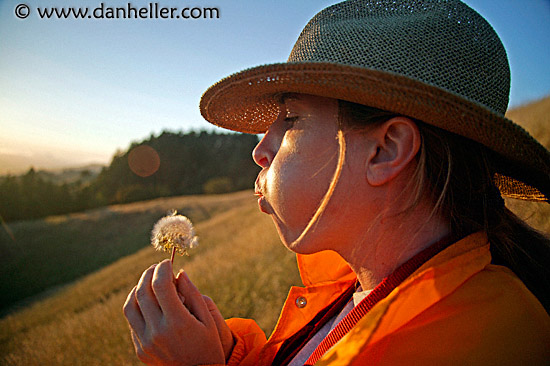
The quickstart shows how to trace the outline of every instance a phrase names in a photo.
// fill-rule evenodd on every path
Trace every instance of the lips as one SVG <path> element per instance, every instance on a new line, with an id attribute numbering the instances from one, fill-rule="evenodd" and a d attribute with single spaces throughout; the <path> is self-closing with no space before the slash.
<path id="1" fill-rule="evenodd" d="M 264 213 L 269 213 L 268 210 L 268 204 L 265 197 L 264 196 L 262 186 L 262 182 L 260 178 L 260 173 L 257 178 L 255 184 L 255 191 L 254 195 L 259 198 L 258 199 L 258 203 L 260 211 Z"/>
<path id="2" fill-rule="evenodd" d="M 263 181 L 261 177 L 264 170 L 262 170 L 258 175 L 256 180 L 255 181 L 255 195 L 258 196 L 263 196 Z"/>
<path id="3" fill-rule="evenodd" d="M 263 197 L 263 194 L 261 189 L 256 185 L 255 186 L 255 190 L 254 195 L 258 197 Z"/>
<path id="4" fill-rule="evenodd" d="M 258 205 L 261 212 L 268 214 L 269 212 L 268 208 L 268 204 L 265 197 L 264 197 L 262 193 L 258 192 L 255 192 L 255 196 L 259 197 L 258 198 Z"/>

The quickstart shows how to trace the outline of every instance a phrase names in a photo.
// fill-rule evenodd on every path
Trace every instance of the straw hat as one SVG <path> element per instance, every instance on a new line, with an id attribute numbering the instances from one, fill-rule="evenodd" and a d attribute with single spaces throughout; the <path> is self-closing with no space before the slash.
<path id="1" fill-rule="evenodd" d="M 479 14 L 458 0 L 350 0 L 326 8 L 313 17 L 303 30 L 292 50 L 287 62 L 259 66 L 236 73 L 216 83 L 205 92 L 200 103 L 201 113 L 206 120 L 218 126 L 245 133 L 264 133 L 279 113 L 277 96 L 285 92 L 305 93 L 345 100 L 405 115 L 474 140 L 486 146 L 495 152 L 497 171 L 495 182 L 503 196 L 548 202 L 550 195 L 550 153 L 519 126 L 504 117 L 508 103 L 510 72 L 505 50 L 495 31 Z"/>

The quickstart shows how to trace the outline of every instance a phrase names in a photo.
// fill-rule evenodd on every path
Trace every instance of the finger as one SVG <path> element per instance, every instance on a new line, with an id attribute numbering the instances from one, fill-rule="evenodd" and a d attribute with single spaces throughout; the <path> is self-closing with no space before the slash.
<path id="1" fill-rule="evenodd" d="M 139 360 L 145 363 L 149 364 L 153 364 L 154 360 L 151 356 L 144 351 L 138 336 L 132 331 L 131 332 L 132 341 L 134 345 L 135 352 Z"/>
<path id="2" fill-rule="evenodd" d="M 219 330 L 225 329 L 227 326 L 223 317 L 221 313 L 211 298 L 205 295 L 202 295 L 204 301 L 214 321 L 214 322 Z M 222 334 L 220 330 L 220 337 L 221 339 Z"/>
<path id="3" fill-rule="evenodd" d="M 145 321 L 142 314 L 137 302 L 136 297 L 136 288 L 135 286 L 129 294 L 123 307 L 123 311 L 125 316 L 132 331 L 139 334 L 143 334 L 145 329 Z"/>
<path id="4" fill-rule="evenodd" d="M 156 298 L 151 286 L 151 282 L 156 265 L 153 265 L 144 272 L 138 283 L 136 291 L 136 297 L 138 305 L 144 318 L 146 324 L 158 324 L 162 316 L 162 312 Z"/>
<path id="5" fill-rule="evenodd" d="M 227 360 L 233 348 L 234 342 L 233 335 L 230 329 L 226 323 L 224 318 L 214 302 L 209 296 L 203 295 L 204 300 L 217 328 L 220 339 L 223 347 L 226 360 Z"/>
<path id="6" fill-rule="evenodd" d="M 181 294 L 178 292 L 178 295 L 182 304 L 185 306 L 185 297 Z"/>
<path id="7" fill-rule="evenodd" d="M 177 279 L 178 292 L 185 297 L 185 304 L 191 313 L 208 328 L 214 327 L 215 325 L 214 321 L 206 304 L 203 297 L 184 271 L 180 271 L 178 274 Z"/>
<path id="8" fill-rule="evenodd" d="M 174 315 L 180 313 L 184 307 L 177 292 L 177 290 L 174 284 L 174 279 L 171 261 L 166 259 L 157 265 L 154 271 L 152 281 L 152 288 L 159 304 L 165 317 L 169 319 Z"/>

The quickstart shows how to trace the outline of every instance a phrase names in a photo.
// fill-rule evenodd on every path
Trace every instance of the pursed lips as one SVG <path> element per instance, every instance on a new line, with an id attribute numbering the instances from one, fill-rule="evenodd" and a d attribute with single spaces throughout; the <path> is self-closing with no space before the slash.
<path id="1" fill-rule="evenodd" d="M 258 197 L 262 197 L 263 196 L 262 191 L 257 182 L 255 184 L 255 190 L 254 195 Z"/>
<path id="2" fill-rule="evenodd" d="M 269 213 L 267 203 L 264 196 L 263 181 L 261 178 L 262 171 L 258 176 L 255 182 L 255 191 L 254 195 L 259 198 L 258 199 L 258 203 L 260 211 L 264 213 Z"/>
<path id="3" fill-rule="evenodd" d="M 263 169 L 258 175 L 256 180 L 255 183 L 255 191 L 254 195 L 259 197 L 263 197 L 263 191 L 264 193 L 263 186 L 261 176 L 263 172 Z"/>

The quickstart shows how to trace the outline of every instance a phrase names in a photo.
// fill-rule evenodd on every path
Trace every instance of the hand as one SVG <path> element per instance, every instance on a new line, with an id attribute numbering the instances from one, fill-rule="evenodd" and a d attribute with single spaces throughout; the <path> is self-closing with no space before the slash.
<path id="1" fill-rule="evenodd" d="M 217 327 L 218 333 L 224 352 L 225 360 L 227 360 L 231 354 L 234 344 L 234 339 L 231 331 L 213 300 L 209 297 L 205 295 L 202 295 L 204 301 Z M 186 304 L 185 299 L 182 293 L 187 293 L 190 291 L 197 291 L 197 290 L 184 271 L 181 269 L 176 278 L 178 291 L 182 302 Z M 191 289 L 187 288 L 191 287 Z"/>
<path id="2" fill-rule="evenodd" d="M 209 308 L 206 301 L 186 275 L 179 273 L 177 282 L 178 291 L 175 286 L 171 262 L 167 260 L 155 266 L 152 266 L 144 272 L 138 284 L 130 293 L 124 306 L 124 312 L 131 329 L 132 338 L 137 355 L 140 360 L 150 365 L 180 365 L 225 364 L 225 355 L 221 339 L 222 333 L 227 344 L 227 333 L 224 328 L 216 325 L 222 315 L 216 310 L 214 317 L 211 312 L 213 301 Z M 231 336 L 231 348 L 233 341 Z"/>

